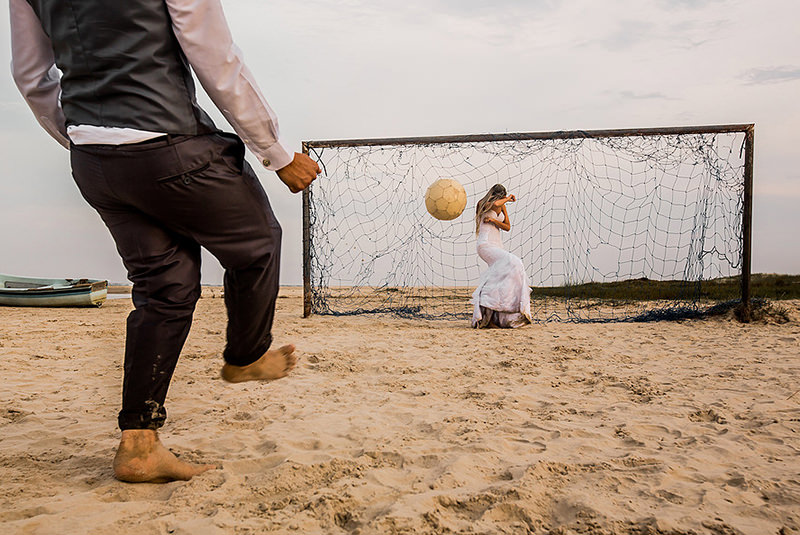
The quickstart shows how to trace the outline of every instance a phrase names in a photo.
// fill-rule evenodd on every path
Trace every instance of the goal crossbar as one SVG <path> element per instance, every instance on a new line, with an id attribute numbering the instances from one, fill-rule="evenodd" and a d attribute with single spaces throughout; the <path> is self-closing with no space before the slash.
<path id="1" fill-rule="evenodd" d="M 414 137 L 376 138 L 333 140 L 314 140 L 302 142 L 303 149 L 307 153 L 308 149 L 321 148 L 331 148 L 365 146 L 381 146 L 462 143 L 506 141 L 538 140 L 555 139 L 580 139 L 663 135 L 712 134 L 741 132 L 746 133 L 754 130 L 754 123 L 743 124 L 667 127 L 629 129 L 575 130 L 539 132 L 458 135 Z"/>

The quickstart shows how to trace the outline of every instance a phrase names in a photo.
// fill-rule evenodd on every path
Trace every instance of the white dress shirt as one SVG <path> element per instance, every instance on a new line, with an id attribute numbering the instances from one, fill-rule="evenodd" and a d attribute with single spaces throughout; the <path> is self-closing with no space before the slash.
<path id="1" fill-rule="evenodd" d="M 244 63 L 241 51 L 234 43 L 219 0 L 165 0 L 176 37 L 195 75 L 213 102 L 266 169 L 277 170 L 291 163 L 294 155 L 280 143 L 277 117 L 264 98 L 251 72 Z M 56 67 L 51 43 L 30 5 L 24 0 L 9 0 L 12 49 L 12 73 L 17 86 L 42 127 L 62 145 L 68 148 L 70 140 L 76 144 L 118 144 L 135 143 L 163 135 L 159 132 L 149 132 L 135 129 L 73 124 L 67 131 L 60 101 L 60 73 Z"/>

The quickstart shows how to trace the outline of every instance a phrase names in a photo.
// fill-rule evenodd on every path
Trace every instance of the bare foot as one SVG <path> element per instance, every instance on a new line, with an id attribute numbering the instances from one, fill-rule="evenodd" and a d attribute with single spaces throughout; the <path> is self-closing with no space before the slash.
<path id="1" fill-rule="evenodd" d="M 113 464 L 115 477 L 120 481 L 131 482 L 149 482 L 158 483 L 176 480 L 189 480 L 195 475 L 218 468 L 214 465 L 207 465 L 191 464 L 181 461 L 171 452 L 162 445 L 155 430 L 147 429 L 131 429 L 123 430 L 121 440 Z"/>
<path id="2" fill-rule="evenodd" d="M 221 373 L 223 379 L 228 382 L 235 383 L 249 381 L 269 381 L 279 379 L 286 376 L 295 366 L 297 359 L 294 354 L 295 348 L 293 345 L 285 345 L 276 350 L 267 351 L 263 356 L 256 361 L 246 366 L 236 366 L 228 364 L 223 365 Z"/>

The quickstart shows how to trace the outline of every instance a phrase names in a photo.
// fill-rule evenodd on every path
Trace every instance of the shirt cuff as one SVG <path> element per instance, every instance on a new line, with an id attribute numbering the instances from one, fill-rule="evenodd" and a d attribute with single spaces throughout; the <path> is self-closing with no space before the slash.
<path id="1" fill-rule="evenodd" d="M 255 153 L 259 160 L 262 166 L 271 171 L 277 171 L 290 164 L 293 160 L 294 154 L 285 148 L 279 140 L 267 149 Z"/>

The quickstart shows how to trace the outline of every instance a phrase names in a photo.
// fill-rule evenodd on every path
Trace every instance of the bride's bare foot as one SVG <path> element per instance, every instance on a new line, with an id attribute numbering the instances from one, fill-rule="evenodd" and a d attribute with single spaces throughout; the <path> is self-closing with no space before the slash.
<path id="1" fill-rule="evenodd" d="M 162 445 L 155 430 L 147 429 L 131 429 L 123 430 L 121 440 L 113 464 L 115 478 L 119 480 L 129 482 L 152 482 L 157 483 L 178 480 L 189 480 L 195 475 L 217 468 L 215 465 L 206 465 L 192 464 L 181 461 L 171 452 Z"/>
<path id="2" fill-rule="evenodd" d="M 246 366 L 235 366 L 228 364 L 223 365 L 221 373 L 223 379 L 228 382 L 235 383 L 249 381 L 266 381 L 275 380 L 286 376 L 295 366 L 297 359 L 294 354 L 295 348 L 293 345 L 287 345 L 275 350 L 267 351 L 260 359 Z"/>

